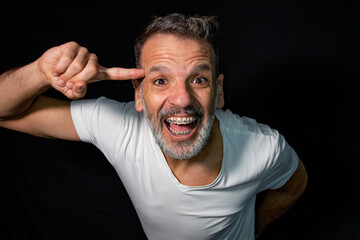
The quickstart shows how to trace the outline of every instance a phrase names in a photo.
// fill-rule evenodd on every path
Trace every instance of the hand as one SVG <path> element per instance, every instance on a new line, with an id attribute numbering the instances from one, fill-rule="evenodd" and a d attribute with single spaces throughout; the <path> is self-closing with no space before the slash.
<path id="1" fill-rule="evenodd" d="M 47 51 L 37 60 L 39 69 L 47 82 L 54 88 L 61 92 L 70 99 L 75 99 L 84 97 L 86 93 L 87 84 L 93 82 L 104 80 L 106 79 L 111 80 L 123 80 L 136 79 L 144 77 L 144 69 L 138 69 L 112 68 L 106 68 L 99 65 L 97 57 L 94 53 L 90 53 L 87 49 L 74 42 L 69 42 L 60 46 L 52 48 Z"/>

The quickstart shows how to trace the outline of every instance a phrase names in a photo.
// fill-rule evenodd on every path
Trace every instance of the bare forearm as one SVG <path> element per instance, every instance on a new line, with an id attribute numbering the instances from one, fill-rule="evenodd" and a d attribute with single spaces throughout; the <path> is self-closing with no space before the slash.
<path id="1" fill-rule="evenodd" d="M 286 213 L 293 205 L 300 196 L 301 194 L 292 195 L 291 193 L 283 193 L 275 190 L 271 190 L 266 193 L 264 198 L 257 208 L 256 210 L 255 225 L 255 233 L 257 237 L 263 232 L 266 227 Z"/>
<path id="2" fill-rule="evenodd" d="M 87 84 L 107 79 L 110 80 L 123 80 L 144 78 L 144 69 L 106 68 L 99 65 L 95 54 L 91 53 L 85 48 L 80 46 L 74 42 L 70 42 L 54 47 L 48 50 L 39 58 L 34 62 L 18 69 L 8 71 L 0 76 L 0 127 L 6 128 L 38 136 L 71 140 L 80 140 L 72 120 L 70 106 L 70 102 L 38 96 L 49 88 L 53 88 L 63 94 L 70 99 L 76 99 L 84 97 L 86 93 Z"/>
<path id="3" fill-rule="evenodd" d="M 255 223 L 255 232 L 256 236 L 259 236 L 267 226 L 287 212 L 304 192 L 307 185 L 308 177 L 304 166 L 301 160 L 299 158 L 299 163 L 296 170 L 292 176 L 283 187 L 275 190 L 268 190 L 265 196 L 258 206 L 256 210 Z"/>
<path id="4" fill-rule="evenodd" d="M 144 69 L 105 68 L 99 65 L 95 54 L 91 53 L 85 48 L 80 46 L 74 42 L 70 42 L 50 49 L 34 62 L 16 70 L 12 70 L 0 75 L 0 121 L 22 114 L 32 105 L 35 98 L 48 89 L 52 87 L 62 93 L 70 99 L 77 99 L 85 96 L 87 84 L 107 79 L 110 80 L 123 80 L 144 78 Z"/>
<path id="5" fill-rule="evenodd" d="M 10 70 L 0 75 L 0 119 L 4 119 L 10 117 L 16 116 L 22 113 L 28 109 L 33 103 L 34 99 L 50 87 L 50 86 L 44 78 L 44 77 L 37 68 L 37 62 L 33 62 L 23 67 L 16 69 Z"/>

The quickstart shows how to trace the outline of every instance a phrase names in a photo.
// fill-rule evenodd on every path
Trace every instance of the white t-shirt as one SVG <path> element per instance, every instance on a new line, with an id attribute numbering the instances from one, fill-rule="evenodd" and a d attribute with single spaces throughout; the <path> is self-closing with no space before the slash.
<path id="1" fill-rule="evenodd" d="M 122 103 L 102 97 L 96 100 L 81 100 L 72 102 L 71 109 L 73 119 L 77 132 L 82 140 L 96 145 L 104 154 L 117 171 L 130 197 L 137 212 L 147 237 L 154 240 L 195 239 L 199 240 L 212 239 L 236 239 L 247 240 L 254 239 L 254 207 L 256 194 L 266 189 L 279 188 L 288 180 L 295 170 L 298 164 L 297 155 L 278 132 L 249 118 L 241 117 L 228 111 L 216 110 L 216 116 L 220 123 L 220 127 L 223 140 L 223 159 L 220 173 L 214 182 L 205 186 L 187 186 L 180 183 L 170 169 L 162 152 L 156 143 L 148 124 L 148 120 L 140 113 L 135 110 L 134 102 Z"/>

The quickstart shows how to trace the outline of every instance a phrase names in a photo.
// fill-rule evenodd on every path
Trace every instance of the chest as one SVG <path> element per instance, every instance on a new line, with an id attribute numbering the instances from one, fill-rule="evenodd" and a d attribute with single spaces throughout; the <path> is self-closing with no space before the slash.
<path id="1" fill-rule="evenodd" d="M 218 177 L 220 173 L 222 167 L 222 163 L 221 159 L 218 161 L 210 166 L 197 165 L 185 167 L 172 168 L 170 165 L 169 167 L 174 178 L 176 178 L 182 185 L 189 186 L 205 186 L 209 185 L 215 181 Z"/>
<path id="2" fill-rule="evenodd" d="M 250 217 L 253 213 L 255 198 L 255 185 L 239 186 L 209 189 L 200 187 L 195 187 L 189 188 L 185 186 L 174 184 L 170 181 L 166 182 L 158 182 L 156 187 L 143 189 L 137 188 L 137 193 L 141 192 L 133 201 L 145 231 L 150 239 L 169 239 L 169 236 L 176 236 L 180 239 L 227 239 L 220 237 L 231 228 L 239 229 L 242 222 L 247 220 L 251 225 Z"/>

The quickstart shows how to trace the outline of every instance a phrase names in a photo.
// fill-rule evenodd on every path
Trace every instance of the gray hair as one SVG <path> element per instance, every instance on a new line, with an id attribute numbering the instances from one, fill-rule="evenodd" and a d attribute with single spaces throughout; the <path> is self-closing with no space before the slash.
<path id="1" fill-rule="evenodd" d="M 137 39 L 134 48 L 137 67 L 141 68 L 140 67 L 140 57 L 142 49 L 144 44 L 148 38 L 155 34 L 173 34 L 181 37 L 193 39 L 210 44 L 212 48 L 214 53 L 215 69 L 215 74 L 218 75 L 219 71 L 218 69 L 219 65 L 218 54 L 218 34 L 219 24 L 216 16 L 186 16 L 182 14 L 177 13 L 173 13 L 162 17 L 155 17 Z"/>

